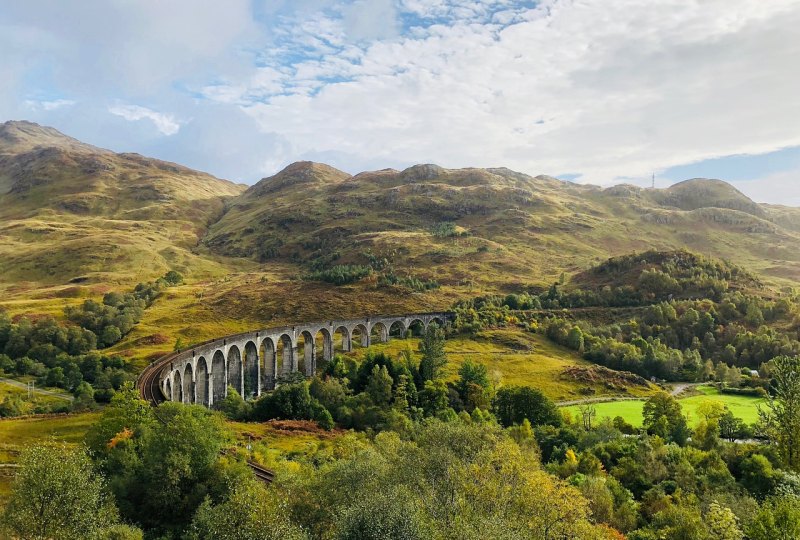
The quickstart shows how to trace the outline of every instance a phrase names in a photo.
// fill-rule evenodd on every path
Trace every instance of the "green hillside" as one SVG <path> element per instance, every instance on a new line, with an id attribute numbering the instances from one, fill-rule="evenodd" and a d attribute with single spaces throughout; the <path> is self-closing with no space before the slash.
<path id="1" fill-rule="evenodd" d="M 293 164 L 273 177 L 265 178 L 231 202 L 229 211 L 212 226 L 202 243 L 220 255 L 249 258 L 262 263 L 279 261 L 295 263 L 305 272 L 343 265 L 373 265 L 376 257 L 398 274 L 434 280 L 449 286 L 464 285 L 502 289 L 521 284 L 547 284 L 564 272 L 576 272 L 608 257 L 634 251 L 687 249 L 735 262 L 777 284 L 796 278 L 800 236 L 793 226 L 794 209 L 776 210 L 753 202 L 724 181 L 691 180 L 664 190 L 647 190 L 624 185 L 606 189 L 563 182 L 545 176 L 533 177 L 503 169 L 473 169 L 447 170 L 431 165 L 414 166 L 403 171 L 386 170 L 350 175 L 324 165 L 306 162 Z"/>
<path id="2" fill-rule="evenodd" d="M 664 261 L 633 256 L 630 268 L 618 275 L 604 276 L 591 269 L 607 259 L 636 253 L 667 253 L 690 273 L 678 277 L 689 282 L 694 266 L 721 265 L 716 271 L 738 289 L 794 285 L 800 276 L 800 209 L 756 204 L 723 181 L 692 180 L 662 191 L 624 185 L 607 188 L 569 183 L 545 176 L 532 177 L 503 168 L 449 170 L 433 165 L 417 165 L 402 171 L 388 169 L 351 175 L 322 164 L 298 162 L 248 188 L 173 164 L 92 147 L 48 128 L 25 122 L 6 122 L 0 129 L 0 304 L 13 316 L 49 314 L 62 319 L 64 307 L 99 298 L 110 290 L 125 290 L 175 268 L 188 282 L 163 295 L 115 350 L 140 361 L 169 350 L 176 337 L 190 343 L 259 325 L 374 313 L 447 309 L 460 300 L 480 295 L 539 290 L 563 279 L 567 286 L 635 285 L 643 269 L 662 268 Z M 741 267 L 744 273 L 732 280 L 724 275 Z"/>
<path id="3" fill-rule="evenodd" d="M 34 286 L 64 284 L 73 281 L 107 282 L 128 281 L 145 278 L 169 268 L 193 268 L 197 273 L 220 272 L 221 266 L 212 258 L 196 256 L 192 251 L 208 226 L 222 215 L 225 200 L 240 193 L 244 187 L 178 165 L 131 154 L 118 154 L 81 143 L 54 130 L 27 122 L 7 122 L 0 126 L 0 272 L 3 284 L 33 282 Z"/>

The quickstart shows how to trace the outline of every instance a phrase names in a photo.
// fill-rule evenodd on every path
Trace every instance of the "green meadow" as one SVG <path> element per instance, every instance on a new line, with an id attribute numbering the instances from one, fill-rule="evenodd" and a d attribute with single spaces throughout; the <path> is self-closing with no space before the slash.
<path id="1" fill-rule="evenodd" d="M 758 407 L 765 402 L 762 398 L 736 395 L 722 394 L 712 387 L 705 386 L 699 388 L 700 395 L 694 395 L 690 397 L 679 399 L 683 412 L 688 418 L 691 425 L 695 426 L 701 418 L 697 413 L 698 408 L 704 401 L 715 401 L 723 404 L 736 416 L 748 424 L 752 424 L 758 422 Z M 597 420 L 606 417 L 613 418 L 619 415 L 629 423 L 640 428 L 642 424 L 642 411 L 645 400 L 621 400 L 593 404 L 597 413 Z M 580 414 L 578 405 L 563 407 L 575 416 Z"/>

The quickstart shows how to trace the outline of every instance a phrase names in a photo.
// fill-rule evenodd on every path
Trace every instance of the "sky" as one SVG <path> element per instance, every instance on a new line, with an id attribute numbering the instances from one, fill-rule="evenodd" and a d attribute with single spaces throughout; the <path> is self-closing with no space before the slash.
<path id="1" fill-rule="evenodd" d="M 726 179 L 756 201 L 800 206 L 800 0 L 352 0 L 81 0 L 0 1 L 0 121 L 25 119 L 54 127 L 80 140 L 117 151 L 132 151 L 186 165 L 249 185 L 299 159 L 324 162 L 351 173 L 431 162 L 446 167 L 506 167 L 533 175 L 545 174 L 577 182 L 609 185 L 623 182 L 663 187 L 691 177 Z"/>

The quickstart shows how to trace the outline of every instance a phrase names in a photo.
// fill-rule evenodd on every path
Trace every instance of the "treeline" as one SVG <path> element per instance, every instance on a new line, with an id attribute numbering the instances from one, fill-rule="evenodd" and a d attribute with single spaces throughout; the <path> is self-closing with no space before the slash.
<path id="1" fill-rule="evenodd" d="M 397 358 L 369 351 L 361 363 L 349 357 L 337 356 L 325 366 L 321 374 L 310 380 L 285 380 L 272 392 L 266 394 L 251 404 L 229 387 L 227 397 L 215 405 L 231 419 L 261 421 L 275 419 L 313 420 L 327 430 L 335 426 L 362 431 L 394 431 L 406 434 L 416 423 L 432 418 L 449 421 L 459 418 L 481 422 L 496 418 L 502 426 L 511 426 L 527 418 L 543 423 L 560 424 L 561 418 L 555 405 L 536 389 L 524 387 L 504 387 L 497 389 L 491 382 L 485 365 L 467 359 L 459 368 L 456 381 L 444 381 L 442 374 L 447 361 L 444 351 L 444 331 L 431 323 L 420 344 L 421 359 L 417 361 L 409 348 Z"/>
<path id="2" fill-rule="evenodd" d="M 168 402 L 154 410 L 129 386 L 118 393 L 86 436 L 86 451 L 33 446 L 22 454 L 20 472 L 1 522 L 12 536 L 34 535 L 44 538 L 136 538 L 227 539 L 415 539 L 555 538 L 656 540 L 666 538 L 701 540 L 795 538 L 800 530 L 800 414 L 786 405 L 800 400 L 800 357 L 780 357 L 774 371 L 774 399 L 763 408 L 759 428 L 771 443 L 728 442 L 741 434 L 741 423 L 721 404 L 709 401 L 698 407 L 701 422 L 692 430 L 677 399 L 658 392 L 645 403 L 641 430 L 620 419 L 597 419 L 592 406 L 583 407 L 577 416 L 558 413 L 551 401 L 530 388 L 499 389 L 493 401 L 495 414 L 447 414 L 362 433 L 351 432 L 270 463 L 277 475 L 269 490 L 255 480 L 243 461 L 250 451 L 232 449 L 231 436 L 218 415 L 199 406 Z M 374 377 L 366 378 L 364 393 L 374 393 Z"/>
<path id="3" fill-rule="evenodd" d="M 417 421 L 403 434 L 387 431 L 371 436 L 351 432 L 276 466 L 276 480 L 267 488 L 255 479 L 244 463 L 245 451 L 231 449 L 231 435 L 218 415 L 201 407 L 169 402 L 153 409 L 130 388 L 118 394 L 86 436 L 86 449 L 72 450 L 61 447 L 33 447 L 23 451 L 16 483 L 0 522 L 11 537 L 124 539 L 163 538 L 194 540 L 297 540 L 315 538 L 382 540 L 387 538 L 457 540 L 540 538 L 579 538 L 587 540 L 612 540 L 619 537 L 612 530 L 591 520 L 588 501 L 577 488 L 543 471 L 531 430 L 505 430 L 492 421 L 436 420 Z"/>
<path id="4" fill-rule="evenodd" d="M 157 281 L 138 284 L 131 293 L 110 292 L 105 295 L 102 304 L 87 299 L 80 307 L 65 308 L 66 319 L 73 324 L 62 324 L 51 317 L 32 319 L 24 316 L 14 323 L 4 311 L 0 311 L 0 374 L 13 377 L 22 376 L 34 376 L 38 386 L 57 387 L 71 392 L 76 398 L 73 406 L 81 408 L 96 402 L 108 402 L 116 391 L 127 381 L 133 380 L 135 376 L 127 370 L 125 360 L 117 355 L 103 355 L 94 349 L 110 346 L 131 330 L 141 317 L 143 312 L 165 288 L 181 282 L 182 278 L 177 272 L 171 271 Z M 6 416 L 22 414 L 29 408 L 20 397 L 8 397 L 1 409 Z"/>
<path id="5" fill-rule="evenodd" d="M 102 355 L 92 351 L 96 346 L 96 338 L 92 332 L 75 326 L 62 326 L 50 316 L 33 321 L 24 317 L 14 324 L 5 312 L 0 312 L 0 366 L 0 373 L 7 376 L 34 376 L 38 386 L 58 387 L 82 396 L 88 393 L 99 401 L 108 401 L 115 390 L 127 380 L 131 380 L 133 376 L 124 369 L 125 363 L 121 357 Z M 82 383 L 89 383 L 90 388 L 83 387 Z"/>
<path id="6" fill-rule="evenodd" d="M 799 354 L 800 307 L 797 298 L 786 297 L 767 299 L 730 290 L 717 299 L 670 300 L 644 306 L 631 318 L 623 322 L 596 324 L 570 317 L 555 310 L 532 313 L 514 311 L 513 306 L 541 305 L 536 298 L 525 294 L 502 297 L 482 297 L 456 304 L 454 327 L 457 331 L 476 333 L 486 327 L 519 326 L 534 331 L 542 332 L 555 342 L 580 352 L 589 360 L 613 369 L 629 371 L 645 377 L 654 377 L 670 381 L 700 381 L 718 378 L 724 367 L 738 368 L 734 371 L 764 370 L 765 363 L 778 356 Z"/>
<path id="7" fill-rule="evenodd" d="M 721 382 L 739 383 L 737 373 L 743 369 L 747 376 L 752 369 L 768 375 L 768 362 L 777 356 L 800 354 L 800 344 L 796 332 L 786 333 L 765 325 L 765 321 L 792 320 L 797 308 L 787 300 L 769 301 L 743 295 L 739 292 L 726 295 L 720 303 L 705 301 L 665 302 L 645 308 L 638 316 L 627 322 L 596 326 L 584 321 L 575 322 L 556 317 L 543 318 L 539 325 L 550 339 L 584 354 L 586 359 L 613 369 L 629 371 L 647 377 L 654 377 L 670 381 L 700 381 L 717 379 Z M 724 368 L 735 368 L 732 373 Z"/>
<path id="8" fill-rule="evenodd" d="M 788 411 L 786 406 L 800 397 L 796 374 L 800 368 L 800 357 L 780 357 L 774 360 L 774 401 L 767 402 L 756 429 L 771 443 L 757 444 L 736 440 L 749 435 L 749 429 L 719 402 L 707 401 L 698 406 L 699 424 L 691 430 L 678 400 L 663 392 L 651 397 L 643 407 L 643 429 L 636 430 L 621 418 L 598 420 L 592 405 L 583 405 L 575 419 L 568 415 L 563 425 L 533 427 L 546 470 L 576 486 L 588 500 L 594 520 L 609 524 L 633 540 L 652 540 L 660 538 L 710 539 L 727 538 L 760 540 L 797 537 L 800 527 L 800 485 L 798 481 L 800 440 L 797 436 L 800 418 L 796 410 Z"/>
<path id="9" fill-rule="evenodd" d="M 338 251 L 315 260 L 311 264 L 312 271 L 305 275 L 305 279 L 330 283 L 336 285 L 343 285 L 357 282 L 363 279 L 373 276 L 377 281 L 378 286 L 386 287 L 390 286 L 403 287 L 420 293 L 440 287 L 438 282 L 434 280 L 428 280 L 411 275 L 402 276 L 397 274 L 392 263 L 393 255 L 387 256 L 378 256 L 369 251 L 362 254 L 368 264 L 344 264 L 332 265 L 332 262 L 338 259 Z"/>

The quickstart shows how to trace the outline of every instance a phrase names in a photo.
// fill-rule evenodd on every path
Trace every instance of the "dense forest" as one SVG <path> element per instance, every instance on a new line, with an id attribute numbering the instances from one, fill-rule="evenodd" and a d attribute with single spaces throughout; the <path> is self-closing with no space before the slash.
<path id="1" fill-rule="evenodd" d="M 486 326 L 520 326 L 534 332 L 541 332 L 555 342 L 582 353 L 587 360 L 617 370 L 629 371 L 648 378 L 670 381 L 700 381 L 715 380 L 735 386 L 750 384 L 752 370 L 768 376 L 769 361 L 777 356 L 800 354 L 800 297 L 795 290 L 778 295 L 764 288 L 748 273 L 729 263 L 710 261 L 686 252 L 651 252 L 612 259 L 580 275 L 584 279 L 601 278 L 599 290 L 575 283 L 566 291 L 557 283 L 538 294 L 524 293 L 475 298 L 457 303 L 455 329 L 476 333 Z M 609 309 L 600 323 L 582 318 L 579 309 L 596 308 L 628 308 L 620 318 Z M 622 285 L 626 282 L 635 282 L 636 286 Z"/>

